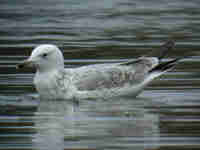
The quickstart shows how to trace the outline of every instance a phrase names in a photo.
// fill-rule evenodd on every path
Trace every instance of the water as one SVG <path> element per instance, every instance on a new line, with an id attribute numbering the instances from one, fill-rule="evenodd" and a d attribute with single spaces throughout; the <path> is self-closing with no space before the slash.
<path id="1" fill-rule="evenodd" d="M 185 1 L 181 0 L 154 0 L 148 1 L 134 0 L 106 0 L 102 1 L 94 0 L 56 0 L 36 1 L 27 0 L 13 1 L 1 0 L 0 5 L 0 106 L 0 150 L 23 149 L 50 149 L 54 150 L 61 149 L 82 149 L 86 150 L 103 149 L 109 150 L 124 149 L 162 150 L 166 149 L 175 150 L 183 150 L 200 149 L 200 111 L 199 90 L 200 86 L 199 69 L 200 62 L 198 56 L 200 32 L 199 10 L 200 4 L 198 0 Z M 174 51 L 169 53 L 168 58 L 182 56 L 186 52 L 197 57 L 185 59 L 173 70 L 150 84 L 138 98 L 116 98 L 105 100 L 100 99 L 94 100 L 84 100 L 80 102 L 52 101 L 41 101 L 33 99 L 27 95 L 37 95 L 32 84 L 33 70 L 29 69 L 23 70 L 16 70 L 15 65 L 30 54 L 34 46 L 45 43 L 57 44 L 63 51 L 66 67 L 77 67 L 82 65 L 107 62 L 118 62 L 135 58 L 156 49 L 169 38 L 176 40 L 176 47 Z"/>

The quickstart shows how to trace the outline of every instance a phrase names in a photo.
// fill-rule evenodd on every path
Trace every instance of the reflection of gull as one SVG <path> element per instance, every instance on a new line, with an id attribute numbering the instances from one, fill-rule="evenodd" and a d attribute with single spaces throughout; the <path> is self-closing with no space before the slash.
<path id="1" fill-rule="evenodd" d="M 159 57 L 141 57 L 135 60 L 130 61 L 122 63 L 98 64 L 94 65 L 90 65 L 72 69 L 64 69 L 64 59 L 62 54 L 60 50 L 54 45 L 41 45 L 35 48 L 32 53 L 30 57 L 26 60 L 18 65 L 18 68 L 21 68 L 25 66 L 32 66 L 36 67 L 37 71 L 34 79 L 34 83 L 38 92 L 42 98 L 48 99 L 52 99 L 91 98 L 104 97 L 123 96 L 127 95 L 131 96 L 135 96 L 139 94 L 145 86 L 151 81 L 173 67 L 179 59 L 175 59 L 167 62 L 160 62 L 160 60 L 166 53 L 170 49 L 174 46 L 174 42 L 170 41 L 164 45 Z"/>

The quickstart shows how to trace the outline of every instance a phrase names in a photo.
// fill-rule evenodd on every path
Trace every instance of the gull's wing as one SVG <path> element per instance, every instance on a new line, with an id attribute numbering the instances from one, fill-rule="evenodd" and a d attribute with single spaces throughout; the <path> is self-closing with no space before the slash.
<path id="1" fill-rule="evenodd" d="M 132 86 L 139 84 L 144 81 L 145 77 L 148 75 L 148 71 L 155 65 L 153 60 L 156 58 L 140 58 L 136 60 L 123 63 L 109 64 L 103 64 L 91 65 L 78 68 L 74 69 L 73 72 L 73 79 L 74 83 L 78 90 L 93 90 L 104 89 L 117 88 L 121 88 L 128 84 Z"/>
<path id="2" fill-rule="evenodd" d="M 92 70 L 88 69 L 88 71 L 79 71 L 75 77 L 75 84 L 78 90 L 92 90 L 103 89 L 107 88 L 108 89 L 118 87 L 123 87 L 123 85 L 128 82 L 133 81 L 134 73 L 133 71 L 123 70 L 117 67 L 112 67 L 108 68 L 90 69 Z"/>

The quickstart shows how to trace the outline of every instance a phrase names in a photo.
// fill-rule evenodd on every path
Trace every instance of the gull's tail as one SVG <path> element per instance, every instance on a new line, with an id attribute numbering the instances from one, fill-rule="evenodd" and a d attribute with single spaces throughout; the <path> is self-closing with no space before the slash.
<path id="1" fill-rule="evenodd" d="M 181 58 L 178 58 L 165 62 L 160 63 L 153 68 L 149 71 L 149 74 L 144 83 L 145 83 L 145 84 L 150 82 L 151 81 L 155 78 L 158 77 L 164 73 L 172 69 L 173 69 L 180 59 L 183 59 Z"/>
<path id="2" fill-rule="evenodd" d="M 172 67 L 173 69 L 176 64 L 177 64 L 180 59 L 183 59 L 181 58 L 177 58 L 166 62 L 162 62 L 160 63 L 149 71 L 149 73 L 154 73 L 155 72 L 160 73 L 158 72 L 163 73 L 172 69 Z"/>

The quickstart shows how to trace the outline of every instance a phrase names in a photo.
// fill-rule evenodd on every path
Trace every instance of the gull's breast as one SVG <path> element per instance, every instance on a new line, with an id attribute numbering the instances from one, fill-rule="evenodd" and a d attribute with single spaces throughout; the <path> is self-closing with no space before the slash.
<path id="1" fill-rule="evenodd" d="M 41 97 L 47 99 L 54 99 L 63 98 L 63 93 L 58 84 L 57 79 L 57 73 L 55 72 L 50 72 L 46 73 L 37 73 L 34 79 L 34 84 L 40 96 Z"/>

